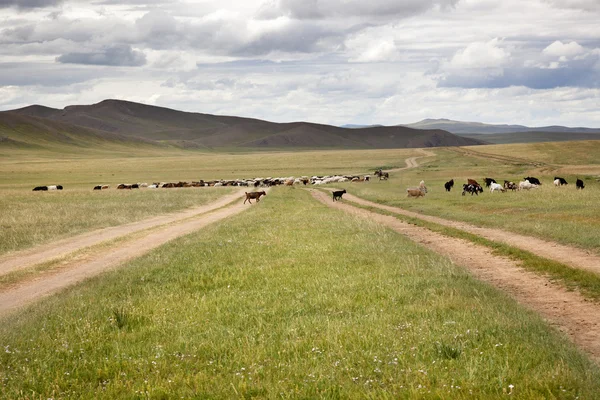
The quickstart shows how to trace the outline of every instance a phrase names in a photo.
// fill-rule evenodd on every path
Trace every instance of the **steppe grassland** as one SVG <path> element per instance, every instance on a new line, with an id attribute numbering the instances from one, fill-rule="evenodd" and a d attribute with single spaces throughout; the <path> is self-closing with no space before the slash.
<path id="1" fill-rule="evenodd" d="M 193 188 L 118 190 L 114 189 L 99 191 L 76 189 L 60 191 L 34 192 L 14 189 L 1 191 L 0 202 L 0 254 L 22 249 L 68 237 L 96 229 L 120 225 L 209 203 L 240 188 Z"/>
<path id="2" fill-rule="evenodd" d="M 207 180 L 220 179 L 240 179 L 262 177 L 347 174 L 372 172 L 375 167 L 384 167 L 404 166 L 405 158 L 421 154 L 413 149 L 391 149 L 387 150 L 342 150 L 229 153 L 207 153 L 167 150 L 163 155 L 136 153 L 126 157 L 99 157 L 91 155 L 60 157 L 55 153 L 21 153 L 17 156 L 0 159 L 0 191 L 11 188 L 26 189 L 31 190 L 35 185 L 60 184 L 67 188 L 91 189 L 95 184 L 111 184 L 143 182 Z"/>
<path id="3" fill-rule="evenodd" d="M 98 158 L 86 153 L 58 159 L 56 153 L 39 152 L 21 153 L 0 160 L 0 228 L 0 254 L 63 238 L 94 229 L 124 224 L 210 202 L 236 189 L 225 188 L 145 189 L 128 191 L 116 190 L 118 183 L 226 179 L 344 173 L 364 173 L 378 166 L 404 165 L 404 159 L 419 152 L 408 149 L 393 150 L 284 152 L 219 154 L 166 150 L 162 156 L 155 152 L 127 157 Z M 31 192 L 35 185 L 62 184 L 66 189 L 59 192 Z M 111 184 L 111 189 L 104 191 L 92 191 L 96 184 Z"/>
<path id="4" fill-rule="evenodd" d="M 374 223 L 333 210 L 311 199 L 303 189 L 275 188 L 262 202 L 240 215 L 170 243 L 112 273 L 108 273 L 6 319 L 0 328 L 0 385 L 6 398 L 153 398 L 228 397 L 299 398 L 503 398 L 510 394 L 522 398 L 593 398 L 600 390 L 600 371 L 555 330 L 499 292 L 471 278 L 467 272 L 397 234 Z"/>
<path id="5" fill-rule="evenodd" d="M 460 220 L 483 226 L 498 228 L 578 246 L 600 252 L 600 212 L 598 206 L 600 202 L 600 184 L 593 175 L 579 175 L 586 183 L 585 190 L 575 190 L 576 175 L 561 175 L 571 184 L 561 187 L 555 187 L 552 182 L 555 175 L 551 170 L 540 176 L 536 166 L 518 162 L 509 163 L 490 158 L 468 157 L 451 149 L 432 149 L 438 157 L 425 159 L 425 163 L 416 169 L 392 173 L 389 181 L 374 181 L 368 184 L 336 184 L 335 187 L 345 188 L 351 193 L 376 202 L 453 220 Z M 543 182 L 542 187 L 530 191 L 491 193 L 487 190 L 477 196 L 461 196 L 462 185 L 470 177 L 483 184 L 483 177 L 492 177 L 502 184 L 503 180 L 519 181 L 531 173 Z M 561 160 L 560 152 L 570 153 L 578 146 L 577 142 L 544 146 L 555 153 L 546 156 L 548 160 Z M 422 179 L 426 182 L 428 193 L 423 199 L 406 198 L 406 187 L 416 187 Z M 513 151 L 507 154 L 522 157 L 529 145 L 507 145 Z M 444 188 L 444 183 L 453 178 L 456 184 L 449 194 Z M 597 154 L 586 159 L 585 163 L 600 162 Z M 489 146 L 500 153 L 504 145 Z M 471 148 L 476 151 L 483 151 L 481 146 Z M 561 164 L 555 168 L 564 168 Z"/>
<path id="6" fill-rule="evenodd" d="M 548 163 L 558 165 L 586 165 L 591 164 L 600 165 L 600 139 L 593 141 L 558 142 L 538 143 L 495 145 L 491 145 L 472 147 L 473 149 L 484 153 L 515 157 L 535 161 Z"/>

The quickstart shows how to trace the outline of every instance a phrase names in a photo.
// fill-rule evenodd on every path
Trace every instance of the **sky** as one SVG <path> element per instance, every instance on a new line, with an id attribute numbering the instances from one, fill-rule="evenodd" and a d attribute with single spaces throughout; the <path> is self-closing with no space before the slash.
<path id="1" fill-rule="evenodd" d="M 176 0 L 0 0 L 0 111 L 38 104 L 58 108 L 76 104 L 93 104 L 106 99 L 121 99 L 186 111 L 257 118 L 277 122 L 306 121 L 336 125 L 351 124 L 402 124 L 432 118 L 539 126 L 552 125 L 600 127 L 600 0 Z"/>

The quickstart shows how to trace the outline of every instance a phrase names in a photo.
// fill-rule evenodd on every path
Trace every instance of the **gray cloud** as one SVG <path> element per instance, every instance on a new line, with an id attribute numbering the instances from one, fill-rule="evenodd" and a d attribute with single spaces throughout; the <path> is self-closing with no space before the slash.
<path id="1" fill-rule="evenodd" d="M 133 50 L 130 46 L 113 46 L 97 52 L 77 53 L 70 53 L 62 55 L 56 58 L 56 61 L 60 63 L 94 65 L 117 66 L 141 66 L 146 64 L 146 56 L 141 52 Z"/>
<path id="2" fill-rule="evenodd" d="M 18 87 L 33 86 L 59 88 L 108 76 L 108 72 L 96 69 L 94 71 L 73 65 L 69 66 L 52 64 L 44 64 L 40 65 L 33 63 L 0 63 L 0 87 L 14 86 Z"/>
<path id="3" fill-rule="evenodd" d="M 281 16 L 286 16 L 298 19 L 316 19 L 342 17 L 397 17 L 414 15 L 435 7 L 452 7 L 460 0 L 375 0 L 368 1 L 360 0 L 331 0 L 327 1 L 311 0 L 271 0 L 264 3 L 258 12 L 258 16 L 264 18 L 275 18 Z"/>
<path id="4" fill-rule="evenodd" d="M 23 9 L 34 8 L 41 8 L 54 6 L 59 4 L 63 2 L 63 0 L 0 0 L 0 8 L 15 7 Z"/>
<path id="5" fill-rule="evenodd" d="M 586 66 L 579 66 L 575 67 L 550 69 L 546 68 L 509 68 L 505 69 L 500 73 L 495 73 L 476 75 L 450 75 L 442 79 L 437 86 L 442 87 L 479 88 L 497 89 L 498 88 L 507 88 L 513 86 L 522 86 L 533 89 L 553 89 L 563 87 L 596 88 L 600 88 L 600 71 L 589 68 Z"/>

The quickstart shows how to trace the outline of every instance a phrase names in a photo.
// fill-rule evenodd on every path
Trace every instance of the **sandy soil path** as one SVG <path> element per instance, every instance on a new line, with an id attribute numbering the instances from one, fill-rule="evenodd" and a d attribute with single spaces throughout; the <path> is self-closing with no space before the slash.
<path id="1" fill-rule="evenodd" d="M 404 167 L 385 170 L 384 172 L 394 172 L 415 168 L 419 166 L 419 163 L 416 161 L 421 158 L 434 156 L 437 155 L 433 152 L 423 149 L 416 149 L 423 154 L 422 156 L 418 156 L 412 157 L 405 159 L 406 166 Z"/>
<path id="2" fill-rule="evenodd" d="M 85 279 L 99 274 L 107 270 L 115 268 L 124 262 L 138 257 L 151 250 L 167 242 L 183 235 L 189 234 L 210 224 L 241 212 L 250 206 L 240 199 L 234 205 L 192 218 L 195 214 L 190 215 L 185 220 L 178 223 L 169 224 L 151 232 L 147 235 L 130 241 L 123 245 L 116 246 L 103 253 L 101 257 L 79 263 L 65 270 L 22 283 L 16 287 L 0 293 L 0 316 L 6 314 Z M 218 205 L 225 205 L 236 198 L 240 198 L 240 194 L 236 193 L 205 207 L 215 210 Z"/>
<path id="3" fill-rule="evenodd" d="M 454 263 L 470 270 L 476 278 L 487 282 L 507 292 L 521 303 L 540 314 L 548 321 L 569 336 L 578 346 L 589 354 L 596 362 L 600 362 L 600 305 L 587 301 L 578 293 L 569 291 L 534 273 L 529 272 L 520 267 L 516 261 L 493 255 L 490 249 L 461 239 L 447 237 L 424 228 L 405 223 L 392 216 L 382 215 L 358 208 L 342 202 L 332 202 L 329 195 L 313 189 L 309 191 L 315 199 L 329 206 L 362 218 L 382 224 L 442 255 L 449 257 Z"/>
<path id="4" fill-rule="evenodd" d="M 12 253 L 8 256 L 0 257 L 0 275 L 26 268 L 39 263 L 62 257 L 72 252 L 126 235 L 191 217 L 217 209 L 230 203 L 243 194 L 244 190 L 241 190 L 225 196 L 212 203 L 170 214 L 155 217 L 133 223 L 91 231 L 83 234 L 29 249 Z"/>
<path id="5" fill-rule="evenodd" d="M 465 231 L 492 240 L 504 243 L 548 259 L 554 260 L 569 266 L 594 272 L 600 274 L 600 256 L 591 251 L 586 250 L 541 239 L 499 229 L 479 227 L 465 222 L 454 221 L 410 211 L 401 208 L 384 205 L 369 201 L 350 194 L 345 194 L 344 199 L 366 206 L 374 207 L 397 214 L 412 217 Z M 417 199 L 414 201 L 420 201 L 423 199 Z"/>

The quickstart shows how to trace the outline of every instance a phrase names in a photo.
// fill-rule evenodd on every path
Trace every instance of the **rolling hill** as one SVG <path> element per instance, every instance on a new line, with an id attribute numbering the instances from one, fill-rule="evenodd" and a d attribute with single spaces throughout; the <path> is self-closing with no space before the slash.
<path id="1" fill-rule="evenodd" d="M 139 137 L 132 137 L 119 134 L 101 131 L 40 117 L 8 112 L 0 112 L 0 149 L 41 149 L 53 151 L 70 152 L 76 152 L 84 150 L 109 151 L 130 151 L 134 149 L 164 149 L 166 145 Z M 42 114 L 48 110 L 40 109 Z"/>
<path id="2" fill-rule="evenodd" d="M 522 125 L 509 125 L 487 124 L 479 122 L 468 122 L 445 119 L 425 119 L 416 123 L 401 125 L 404 126 L 419 129 L 441 129 L 456 134 L 496 134 L 513 133 L 532 132 L 555 133 L 560 133 L 567 134 L 572 133 L 595 134 L 600 134 L 600 129 L 580 127 L 551 126 L 539 127 L 530 127 Z"/>
<path id="3" fill-rule="evenodd" d="M 275 123 L 256 119 L 185 112 L 159 107 L 119 100 L 106 100 L 96 104 L 67 106 L 63 110 L 36 105 L 0 113 L 0 118 L 20 118 L 28 123 L 36 133 L 37 138 L 44 123 L 48 128 L 47 139 L 56 136 L 56 140 L 64 142 L 84 136 L 100 138 L 105 137 L 108 141 L 123 140 L 141 141 L 149 145 L 173 145 L 184 148 L 253 148 L 266 149 L 289 148 L 341 148 L 345 149 L 459 146 L 483 144 L 480 140 L 461 137 L 439 129 L 422 130 L 399 126 L 349 129 L 327 125 L 303 122 Z M 5 128 L 0 135 L 12 140 L 24 141 L 22 136 Z M 31 142 L 40 145 L 40 140 Z"/>

